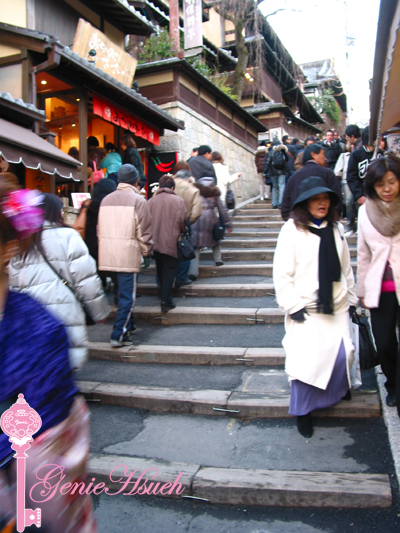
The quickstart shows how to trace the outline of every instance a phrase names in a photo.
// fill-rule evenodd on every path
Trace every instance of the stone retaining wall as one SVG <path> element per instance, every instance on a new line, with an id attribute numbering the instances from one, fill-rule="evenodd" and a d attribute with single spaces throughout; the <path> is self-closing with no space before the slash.
<path id="1" fill-rule="evenodd" d="M 244 201 L 259 194 L 259 187 L 254 158 L 254 151 L 244 143 L 211 122 L 184 104 L 177 101 L 160 106 L 172 116 L 185 122 L 185 129 L 174 132 L 166 130 L 164 135 L 160 140 L 159 151 L 180 151 L 182 159 L 187 160 L 190 156 L 193 147 L 205 144 L 210 145 L 213 151 L 218 151 L 224 156 L 224 161 L 229 167 L 231 174 L 241 171 L 242 175 L 232 186 L 237 201 Z"/>

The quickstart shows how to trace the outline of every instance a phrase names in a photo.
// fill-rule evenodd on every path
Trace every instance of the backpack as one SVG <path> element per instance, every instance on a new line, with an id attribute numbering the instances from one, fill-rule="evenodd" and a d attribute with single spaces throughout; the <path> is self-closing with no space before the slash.
<path id="1" fill-rule="evenodd" d="M 234 194 L 231 188 L 229 182 L 227 185 L 227 190 L 225 200 L 226 205 L 228 209 L 234 209 L 235 207 L 235 199 Z"/>
<path id="2" fill-rule="evenodd" d="M 285 156 L 282 150 L 274 150 L 272 156 L 272 167 L 276 170 L 282 170 L 285 168 L 286 160 Z"/>

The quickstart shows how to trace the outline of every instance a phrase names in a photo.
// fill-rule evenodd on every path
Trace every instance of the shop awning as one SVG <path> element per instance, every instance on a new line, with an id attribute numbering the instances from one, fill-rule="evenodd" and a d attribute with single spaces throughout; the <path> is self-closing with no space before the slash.
<path id="1" fill-rule="evenodd" d="M 0 118 L 0 156 L 10 163 L 18 164 L 23 163 L 25 167 L 32 169 L 39 169 L 44 173 L 52 175 L 57 174 L 64 178 L 79 181 L 77 173 L 77 168 L 83 164 L 66 154 L 56 147 L 43 139 L 31 131 L 27 129 Z"/>
<path id="2" fill-rule="evenodd" d="M 400 78 L 400 0 L 381 0 L 376 43 L 374 67 L 371 90 L 371 106 L 370 137 L 371 145 L 378 135 L 383 133 L 400 122 L 400 94 L 399 90 Z"/>

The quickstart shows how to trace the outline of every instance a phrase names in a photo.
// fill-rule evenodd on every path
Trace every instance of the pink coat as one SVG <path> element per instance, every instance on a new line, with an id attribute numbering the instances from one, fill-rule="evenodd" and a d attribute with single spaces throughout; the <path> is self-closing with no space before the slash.
<path id="1" fill-rule="evenodd" d="M 365 304 L 368 308 L 377 308 L 379 304 L 382 280 L 388 259 L 391 264 L 394 276 L 397 297 L 400 302 L 400 232 L 391 237 L 387 237 L 381 234 L 372 224 L 367 214 L 365 204 L 360 207 L 358 215 L 358 252 L 357 275 L 357 294 L 360 298 L 364 298 Z"/>

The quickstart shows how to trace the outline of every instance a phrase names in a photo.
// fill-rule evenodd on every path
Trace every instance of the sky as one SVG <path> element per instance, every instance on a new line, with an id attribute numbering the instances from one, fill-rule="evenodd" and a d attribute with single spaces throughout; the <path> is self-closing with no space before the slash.
<path id="1" fill-rule="evenodd" d="M 266 18 L 297 64 L 330 58 L 334 60 L 335 69 L 345 89 L 348 99 L 348 108 L 349 122 L 363 126 L 369 123 L 369 81 L 372 77 L 377 26 L 380 0 L 265 0 L 259 7 L 265 16 L 280 9 L 284 9 Z"/>

